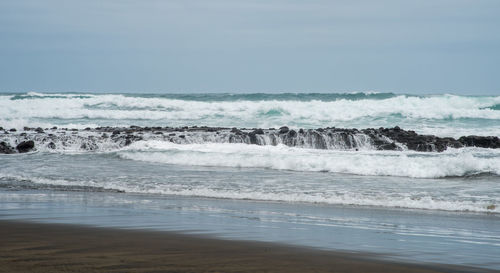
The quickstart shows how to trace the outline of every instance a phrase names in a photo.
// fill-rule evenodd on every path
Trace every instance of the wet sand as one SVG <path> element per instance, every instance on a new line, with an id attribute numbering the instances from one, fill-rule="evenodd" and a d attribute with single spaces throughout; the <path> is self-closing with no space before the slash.
<path id="1" fill-rule="evenodd" d="M 416 265 L 376 260 L 373 255 L 317 250 L 269 243 L 221 240 L 175 233 L 138 230 L 128 230 L 57 224 L 43 224 L 28 222 L 0 221 L 0 272 L 470 272 L 475 270 L 470 268 L 429 265 Z"/>

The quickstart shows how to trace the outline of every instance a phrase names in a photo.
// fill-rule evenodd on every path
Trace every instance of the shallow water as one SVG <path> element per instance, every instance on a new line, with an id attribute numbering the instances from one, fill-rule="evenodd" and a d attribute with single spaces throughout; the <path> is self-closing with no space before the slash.
<path id="1" fill-rule="evenodd" d="M 175 151 L 139 151 L 126 149 L 108 153 L 38 153 L 14 155 L 0 155 L 0 187 L 23 190 L 27 188 L 34 189 L 73 190 L 83 189 L 90 191 L 123 191 L 129 193 L 160 194 L 269 201 L 335 204 L 452 211 L 500 213 L 500 190 L 498 176 L 490 174 L 426 179 L 408 177 L 369 175 L 356 175 L 345 173 L 322 171 L 329 167 L 343 166 L 366 171 L 390 171 L 422 173 L 445 172 L 450 163 L 426 154 L 419 159 L 408 155 L 401 156 L 396 152 L 386 162 L 369 163 L 370 156 L 351 152 L 335 152 L 323 156 L 314 150 L 294 149 L 301 152 L 290 159 L 287 154 L 254 152 L 229 152 L 218 146 L 218 152 L 209 146 L 209 152 L 182 151 L 190 145 L 177 145 Z M 491 161 L 475 161 L 471 159 L 470 164 L 490 166 Z M 462 157 L 453 155 L 449 158 L 460 163 L 457 167 L 462 167 Z M 404 164 L 412 164 L 413 168 L 405 168 Z M 260 146 L 242 144 L 256 148 Z M 393 164 L 389 168 L 383 164 Z M 369 170 L 371 164 L 375 170 Z"/>
<path id="2" fill-rule="evenodd" d="M 68 223 L 110 227 L 177 231 L 190 234 L 199 234 L 228 239 L 269 241 L 325 249 L 353 252 L 371 252 L 381 259 L 415 262 L 456 264 L 493 269 L 500 269 L 498 258 L 500 251 L 500 220 L 497 215 L 467 213 L 433 212 L 417 210 L 385 209 L 334 205 L 219 199 L 188 197 L 100 192 L 62 192 L 50 190 L 28 190 L 14 191 L 2 189 L 0 193 L 0 219 L 19 219 L 53 223 Z"/>

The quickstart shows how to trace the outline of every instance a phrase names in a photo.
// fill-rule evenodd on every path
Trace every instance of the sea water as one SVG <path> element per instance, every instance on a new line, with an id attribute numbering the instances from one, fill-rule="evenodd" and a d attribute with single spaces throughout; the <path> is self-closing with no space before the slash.
<path id="1" fill-rule="evenodd" d="M 54 150 L 41 148 L 28 154 L 0 155 L 0 218 L 30 219 L 127 227 L 135 226 L 174 230 L 195 230 L 229 238 L 267 240 L 332 249 L 389 253 L 411 260 L 465 264 L 500 270 L 496 257 L 500 257 L 500 150 L 479 148 L 449 149 L 443 152 L 377 151 L 368 146 L 353 150 L 333 147 L 325 150 L 298 147 L 219 143 L 204 138 L 195 143 L 179 144 L 146 138 L 123 148 L 105 144 L 97 151 L 79 150 L 79 144 Z M 460 96 L 447 94 L 421 96 L 384 93 L 306 94 L 65 94 L 33 93 L 0 95 L 0 125 L 5 129 L 15 128 L 22 131 L 24 126 L 50 128 L 54 126 L 79 129 L 101 126 L 207 126 L 257 128 L 282 127 L 311 129 L 321 127 L 372 128 L 396 126 L 422 134 L 457 137 L 464 135 L 500 136 L 500 96 Z M 342 237 L 331 236 L 342 232 Z"/>

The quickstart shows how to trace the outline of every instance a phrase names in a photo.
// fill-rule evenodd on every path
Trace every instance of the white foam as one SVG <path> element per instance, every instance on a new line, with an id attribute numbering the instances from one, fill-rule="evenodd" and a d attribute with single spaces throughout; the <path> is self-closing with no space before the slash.
<path id="1" fill-rule="evenodd" d="M 400 176 L 418 178 L 435 178 L 451 176 L 460 176 L 484 173 L 489 173 L 500 175 L 500 154 L 497 150 L 483 149 L 451 149 L 445 153 L 432 153 L 373 151 L 339 151 L 293 148 L 282 145 L 274 146 L 263 146 L 240 144 L 219 144 L 215 143 L 195 144 L 185 144 L 181 145 L 162 141 L 140 141 L 133 144 L 124 151 L 119 152 L 120 156 L 127 159 L 170 164 L 205 166 L 257 168 L 266 168 L 280 170 L 345 173 L 361 175 L 392 176 Z"/>
<path id="2" fill-rule="evenodd" d="M 300 184 L 282 185 L 274 185 L 270 188 L 262 187 L 252 184 L 246 184 L 235 186 L 205 184 L 187 185 L 154 182 L 149 184 L 124 182 L 117 180 L 107 179 L 103 181 L 56 179 L 36 176 L 16 175 L 0 173 L 0 177 L 8 180 L 27 181 L 38 184 L 65 186 L 76 186 L 95 187 L 134 193 L 160 194 L 171 195 L 250 200 L 291 202 L 318 203 L 341 205 L 376 206 L 381 207 L 404 208 L 434 210 L 500 213 L 499 200 L 486 199 L 482 200 L 472 200 L 475 198 L 465 198 L 451 194 L 443 196 L 433 196 L 433 193 L 422 193 L 413 189 L 408 192 L 395 190 L 387 192 L 379 189 L 367 189 L 355 187 L 346 189 L 339 185 L 339 188 L 333 188 L 323 184 L 323 190 L 312 190 Z"/>
<path id="3" fill-rule="evenodd" d="M 13 120 L 22 120 L 27 122 L 21 126 L 33 126 L 32 122 L 54 119 L 64 123 L 67 119 L 69 124 L 77 120 L 84 126 L 92 124 L 110 125 L 110 122 L 124 124 L 138 121 L 151 125 L 198 125 L 252 127 L 278 127 L 283 125 L 300 126 L 310 128 L 332 126 L 343 127 L 353 124 L 359 127 L 375 127 L 379 125 L 390 124 L 390 115 L 398 115 L 403 122 L 407 121 L 405 129 L 425 130 L 420 124 L 412 126 L 410 121 L 426 119 L 440 120 L 444 122 L 461 118 L 476 118 L 488 120 L 500 120 L 500 111 L 487 108 L 500 103 L 500 96 L 492 97 L 469 97 L 450 95 L 419 97 L 399 96 L 378 100 L 367 99 L 355 100 L 317 101 L 270 100 L 262 101 L 193 101 L 154 97 L 150 98 L 119 95 L 97 95 L 55 94 L 50 95 L 45 94 L 31 93 L 32 99 L 11 100 L 12 96 L 0 96 L 0 125 L 7 124 Z M 454 136 L 453 125 L 444 125 L 444 128 L 433 124 L 434 134 L 445 133 Z M 488 134 L 500 135 L 500 125 L 489 128 Z M 472 129 L 470 133 L 482 134 L 482 130 Z"/>

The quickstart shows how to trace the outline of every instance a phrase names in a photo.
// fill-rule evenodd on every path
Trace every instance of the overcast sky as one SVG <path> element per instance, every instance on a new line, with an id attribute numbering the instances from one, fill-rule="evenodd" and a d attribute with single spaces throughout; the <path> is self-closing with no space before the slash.
<path id="1" fill-rule="evenodd" d="M 0 91 L 7 92 L 45 91 L 120 92 L 315 92 L 388 91 L 402 93 L 500 94 L 500 1 L 496 0 L 381 0 L 377 1 L 369 0 L 171 0 L 0 0 Z"/>

